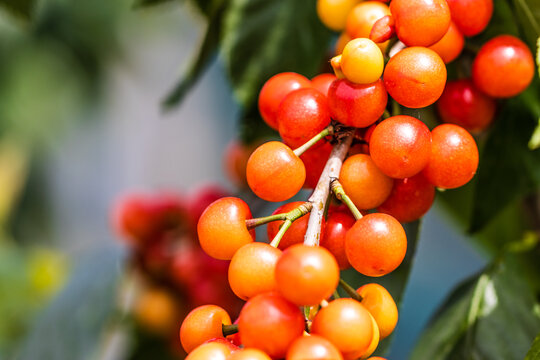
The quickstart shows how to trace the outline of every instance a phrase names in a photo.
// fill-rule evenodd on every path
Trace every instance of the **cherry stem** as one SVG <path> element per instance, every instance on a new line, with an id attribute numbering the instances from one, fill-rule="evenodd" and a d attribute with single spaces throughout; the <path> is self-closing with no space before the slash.
<path id="1" fill-rule="evenodd" d="M 383 120 L 387 119 L 387 118 L 391 117 L 391 115 L 389 111 L 387 110 L 385 110 L 382 116 Z"/>
<path id="2" fill-rule="evenodd" d="M 325 137 L 334 133 L 334 125 L 330 125 L 327 127 L 308 141 L 293 151 L 295 155 L 300 156 L 319 141 Z"/>
<path id="3" fill-rule="evenodd" d="M 353 215 L 356 220 L 360 219 L 363 217 L 361 213 L 355 205 L 350 198 L 345 192 L 342 186 L 337 178 L 333 178 L 331 184 L 331 188 L 337 199 L 343 202 L 349 209 Z"/>
<path id="4" fill-rule="evenodd" d="M 354 135 L 354 129 L 350 128 L 346 128 L 336 134 L 338 143 L 334 146 L 313 193 L 308 200 L 313 205 L 308 223 L 308 227 L 304 239 L 304 245 L 313 246 L 318 246 L 320 239 L 322 222 L 324 215 L 326 202 L 330 192 L 330 181 L 334 178 L 338 178 L 344 158 L 347 154 L 352 142 Z"/>
<path id="5" fill-rule="evenodd" d="M 363 297 L 358 294 L 354 288 L 347 283 L 342 279 L 340 277 L 339 284 L 348 295 L 355 300 L 359 301 L 360 303 L 363 299 Z"/>
<path id="6" fill-rule="evenodd" d="M 296 208 L 286 213 L 277 215 L 285 215 L 282 219 L 277 220 L 285 220 L 281 226 L 278 232 L 271 241 L 270 245 L 277 248 L 282 238 L 286 232 L 290 227 L 294 221 L 307 214 L 311 211 L 312 207 L 312 203 L 306 202 Z"/>
<path id="7" fill-rule="evenodd" d="M 222 332 L 224 337 L 226 337 L 230 335 L 232 335 L 238 332 L 238 324 L 231 324 L 227 325 L 223 324 L 222 327 Z"/>
<path id="8" fill-rule="evenodd" d="M 274 221 L 285 220 L 287 215 L 287 213 L 282 213 L 280 214 L 276 214 L 264 217 L 248 219 L 244 221 L 248 230 L 250 230 L 257 227 Z"/>

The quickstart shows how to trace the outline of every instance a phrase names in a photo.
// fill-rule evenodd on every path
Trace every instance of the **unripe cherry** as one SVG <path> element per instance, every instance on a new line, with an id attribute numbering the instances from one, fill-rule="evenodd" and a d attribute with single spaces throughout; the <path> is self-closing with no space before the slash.
<path id="1" fill-rule="evenodd" d="M 368 38 L 358 38 L 350 41 L 344 48 L 341 59 L 341 69 L 345 77 L 351 82 L 359 84 L 370 84 L 378 80 L 382 75 L 384 67 L 384 59 L 381 50 L 373 41 Z"/>
<path id="2" fill-rule="evenodd" d="M 380 338 L 383 339 L 389 336 L 396 327 L 398 319 L 398 309 L 390 293 L 381 285 L 374 283 L 370 283 L 364 285 L 357 289 L 357 293 L 362 297 L 362 303 L 374 318 L 377 324 L 380 334 Z"/>
<path id="3" fill-rule="evenodd" d="M 324 25 L 332 30 L 336 31 L 340 31 L 344 29 L 346 24 L 348 14 L 349 14 L 353 7 L 357 4 L 359 0 L 317 0 L 317 13 L 319 18 Z"/>
<path id="4" fill-rule="evenodd" d="M 347 20 L 346 31 L 351 39 L 354 38 L 369 38 L 371 31 L 376 21 L 384 17 L 391 14 L 388 5 L 378 1 L 362 1 L 353 8 L 348 15 Z M 384 51 L 387 46 L 387 42 L 380 44 L 376 44 Z"/>

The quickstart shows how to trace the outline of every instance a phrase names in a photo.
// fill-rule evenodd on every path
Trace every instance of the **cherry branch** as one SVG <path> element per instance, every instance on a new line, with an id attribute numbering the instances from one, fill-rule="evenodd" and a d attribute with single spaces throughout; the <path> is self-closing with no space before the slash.
<path id="1" fill-rule="evenodd" d="M 339 178 L 341 167 L 344 159 L 351 145 L 353 139 L 354 129 L 347 129 L 342 132 L 338 138 L 339 143 L 335 145 L 331 153 L 314 191 L 308 200 L 313 206 L 311 211 L 307 229 L 304 240 L 304 245 L 315 246 L 319 246 L 322 220 L 324 216 L 325 205 L 330 192 L 330 184 L 332 179 Z"/>

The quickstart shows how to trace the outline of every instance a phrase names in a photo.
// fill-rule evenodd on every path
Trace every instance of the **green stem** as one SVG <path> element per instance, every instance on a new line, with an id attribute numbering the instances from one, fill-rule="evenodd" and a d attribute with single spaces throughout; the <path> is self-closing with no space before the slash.
<path id="1" fill-rule="evenodd" d="M 230 335 L 232 335 L 238 332 L 238 324 L 235 324 L 225 325 L 223 323 L 222 328 L 222 332 L 224 337 L 226 337 Z"/>
<path id="2" fill-rule="evenodd" d="M 334 133 L 334 129 L 333 125 L 330 125 L 327 127 L 304 144 L 293 151 L 297 156 L 300 156 L 319 141 L 325 137 Z"/>
<path id="3" fill-rule="evenodd" d="M 245 223 L 248 230 L 250 230 L 259 226 L 262 225 L 275 221 L 281 220 L 285 220 L 286 218 L 287 213 L 282 213 L 280 214 L 276 214 L 264 217 L 249 219 L 245 220 Z"/>
<path id="4" fill-rule="evenodd" d="M 361 213 L 358 209 L 354 204 L 350 198 L 345 192 L 342 186 L 339 182 L 338 179 L 333 179 L 331 183 L 331 188 L 334 193 L 338 199 L 344 203 L 349 209 L 352 213 L 356 220 L 360 219 L 363 217 Z"/>
<path id="5" fill-rule="evenodd" d="M 340 277 L 339 284 L 348 295 L 352 298 L 360 302 L 363 300 L 362 296 L 359 295 L 353 287 L 348 284 L 342 279 Z"/>
<path id="6" fill-rule="evenodd" d="M 307 214 L 311 211 L 313 205 L 309 202 L 305 202 L 289 212 L 284 214 L 279 215 L 284 215 L 284 219 L 280 219 L 285 221 L 281 226 L 279 231 L 271 241 L 270 245 L 274 247 L 278 247 L 281 240 L 285 233 L 290 227 L 294 221 Z"/>
<path id="7" fill-rule="evenodd" d="M 339 299 L 340 297 L 339 293 L 338 293 L 337 289 L 336 289 L 333 294 L 333 298 L 335 299 Z"/>

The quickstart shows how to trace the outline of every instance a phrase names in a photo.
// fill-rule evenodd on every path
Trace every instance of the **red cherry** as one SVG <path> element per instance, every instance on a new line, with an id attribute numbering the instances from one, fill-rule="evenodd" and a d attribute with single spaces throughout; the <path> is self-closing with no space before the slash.
<path id="1" fill-rule="evenodd" d="M 336 81 L 336 77 L 334 74 L 328 73 L 323 73 L 318 75 L 311 79 L 311 83 L 313 88 L 314 88 L 320 92 L 324 95 L 327 96 L 329 88 L 331 84 L 335 79 Z"/>
<path id="2" fill-rule="evenodd" d="M 493 0 L 446 0 L 450 9 L 452 18 L 462 33 L 466 36 L 473 36 L 478 34 L 486 28 L 492 16 L 493 10 Z"/>
<path id="3" fill-rule="evenodd" d="M 335 257 L 341 270 L 348 269 L 350 265 L 345 252 L 345 239 L 347 231 L 356 223 L 354 218 L 348 209 L 338 208 L 330 208 L 325 228 L 324 235 L 320 241 L 320 245 L 328 249 Z"/>

